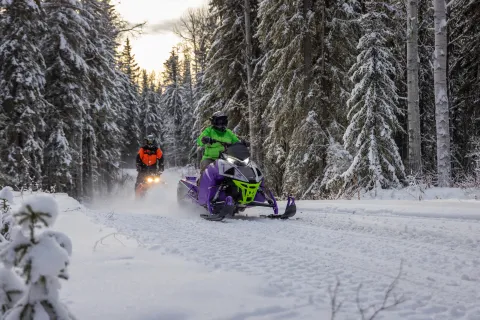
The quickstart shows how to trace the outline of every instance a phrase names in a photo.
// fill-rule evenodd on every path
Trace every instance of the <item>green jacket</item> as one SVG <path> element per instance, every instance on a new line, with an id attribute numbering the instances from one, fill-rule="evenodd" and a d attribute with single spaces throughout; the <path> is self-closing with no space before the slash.
<path id="1" fill-rule="evenodd" d="M 220 152 L 224 151 L 223 145 L 219 143 L 214 143 L 210 145 L 206 145 L 201 142 L 202 138 L 206 136 L 219 141 L 232 144 L 240 141 L 238 137 L 230 130 L 228 129 L 224 132 L 218 131 L 212 127 L 208 127 L 200 135 L 197 140 L 197 145 L 205 147 L 205 151 L 202 160 L 209 159 L 213 159 L 215 160 L 219 158 Z"/>

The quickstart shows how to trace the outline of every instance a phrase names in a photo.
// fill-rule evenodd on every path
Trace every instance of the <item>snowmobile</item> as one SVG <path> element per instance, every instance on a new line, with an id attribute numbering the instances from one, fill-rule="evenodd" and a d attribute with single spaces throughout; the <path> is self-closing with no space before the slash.
<path id="1" fill-rule="evenodd" d="M 187 176 L 179 181 L 177 188 L 177 200 L 181 205 L 190 202 L 205 208 L 209 213 L 201 214 L 202 218 L 212 221 L 221 221 L 227 217 L 232 217 L 236 214 L 252 207 L 265 207 L 273 209 L 273 214 L 260 216 L 264 218 L 277 219 L 287 219 L 293 217 L 296 213 L 296 206 L 294 197 L 289 197 L 285 212 L 280 215 L 277 202 L 272 192 L 265 187 L 263 173 L 250 158 L 250 152 L 245 143 L 226 144 L 220 141 L 213 140 L 224 145 L 224 150 L 216 161 L 207 167 L 203 175 L 199 178 L 192 176 Z"/>
<path id="2" fill-rule="evenodd" d="M 166 184 L 166 183 L 161 177 L 161 173 L 153 172 L 145 175 L 143 179 L 137 186 L 135 190 L 136 199 L 140 199 L 144 197 L 148 191 L 149 190 L 154 186 L 160 184 Z"/>

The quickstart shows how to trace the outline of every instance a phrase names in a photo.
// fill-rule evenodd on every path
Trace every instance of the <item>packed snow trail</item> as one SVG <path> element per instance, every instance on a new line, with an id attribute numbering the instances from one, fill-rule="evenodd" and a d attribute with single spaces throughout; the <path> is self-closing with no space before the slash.
<path id="1" fill-rule="evenodd" d="M 365 305 L 382 302 L 387 288 L 397 275 L 402 261 L 403 267 L 400 281 L 396 292 L 404 295 L 407 300 L 399 306 L 380 315 L 377 319 L 461 319 L 480 320 L 480 221 L 474 219 L 470 220 L 439 218 L 430 209 L 429 218 L 415 216 L 415 210 L 426 206 L 421 202 L 408 202 L 409 206 L 415 208 L 407 212 L 410 216 L 395 215 L 394 203 L 389 204 L 390 210 L 386 214 L 362 212 L 362 202 L 348 202 L 357 204 L 357 209 L 349 213 L 342 201 L 325 203 L 328 209 L 322 209 L 322 202 L 302 202 L 298 202 L 298 220 L 276 221 L 248 218 L 231 220 L 221 223 L 213 223 L 200 219 L 197 212 L 185 212 L 177 207 L 174 192 L 179 175 L 169 171 L 165 176 L 170 186 L 154 190 L 145 201 L 128 206 L 127 199 L 115 204 L 110 203 L 108 214 L 102 210 L 89 213 L 97 222 L 115 229 L 120 233 L 133 237 L 148 246 L 153 254 L 174 255 L 219 270 L 234 271 L 261 278 L 269 288 L 264 293 L 267 297 L 289 298 L 299 306 L 312 305 L 319 310 L 329 310 L 330 299 L 328 293 L 329 286 L 334 286 L 337 278 L 340 282 L 339 300 L 344 302 L 337 319 L 359 319 L 356 301 L 358 285 L 363 284 L 359 294 L 361 302 Z M 461 202 L 450 202 L 450 207 L 462 213 Z M 299 319 L 299 313 L 293 312 L 284 319 Z M 313 319 L 318 317 L 312 314 L 304 319 Z M 448 204 L 442 204 L 442 213 Z M 474 205 L 467 201 L 468 209 Z M 272 314 L 271 320 L 280 316 Z M 236 319 L 234 314 L 227 319 Z"/>

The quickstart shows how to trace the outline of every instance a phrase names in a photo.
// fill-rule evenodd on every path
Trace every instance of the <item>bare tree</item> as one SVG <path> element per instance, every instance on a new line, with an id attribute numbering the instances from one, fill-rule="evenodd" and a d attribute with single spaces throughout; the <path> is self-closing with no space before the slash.
<path id="1" fill-rule="evenodd" d="M 208 48 L 208 39 L 211 33 L 208 10 L 204 7 L 200 8 L 190 8 L 183 17 L 181 17 L 178 25 L 174 27 L 174 33 L 184 40 L 193 50 L 194 60 L 193 67 L 195 75 L 196 75 L 204 69 L 206 61 L 206 55 Z"/>
<path id="2" fill-rule="evenodd" d="M 409 169 L 415 174 L 422 173 L 421 145 L 420 114 L 419 103 L 419 66 L 418 43 L 418 0 L 406 0 L 407 14 L 407 77 L 408 99 L 408 125 L 409 147 Z"/>
<path id="3" fill-rule="evenodd" d="M 433 0 L 434 10 L 434 29 L 435 33 L 434 70 L 435 110 L 437 137 L 437 158 L 438 186 L 443 187 L 449 187 L 451 184 L 451 159 L 449 113 L 449 105 L 447 89 L 447 43 L 447 9 L 445 0 Z"/>

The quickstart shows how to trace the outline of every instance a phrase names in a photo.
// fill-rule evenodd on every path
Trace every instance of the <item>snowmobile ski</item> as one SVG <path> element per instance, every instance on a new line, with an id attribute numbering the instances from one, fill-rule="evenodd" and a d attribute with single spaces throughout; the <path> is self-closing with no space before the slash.
<path id="1" fill-rule="evenodd" d="M 209 211 L 213 213 L 211 214 L 201 214 L 200 216 L 206 220 L 211 221 L 222 221 L 225 217 L 232 216 L 233 216 L 235 210 L 235 206 L 232 197 L 228 196 L 225 200 L 225 202 L 223 203 L 217 203 L 214 205 L 209 205 Z"/>
<path id="2" fill-rule="evenodd" d="M 261 217 L 265 218 L 274 219 L 278 219 L 285 220 L 295 216 L 296 212 L 296 208 L 295 199 L 292 197 L 288 197 L 288 200 L 286 208 L 284 214 L 278 215 L 280 214 L 261 215 Z"/>

